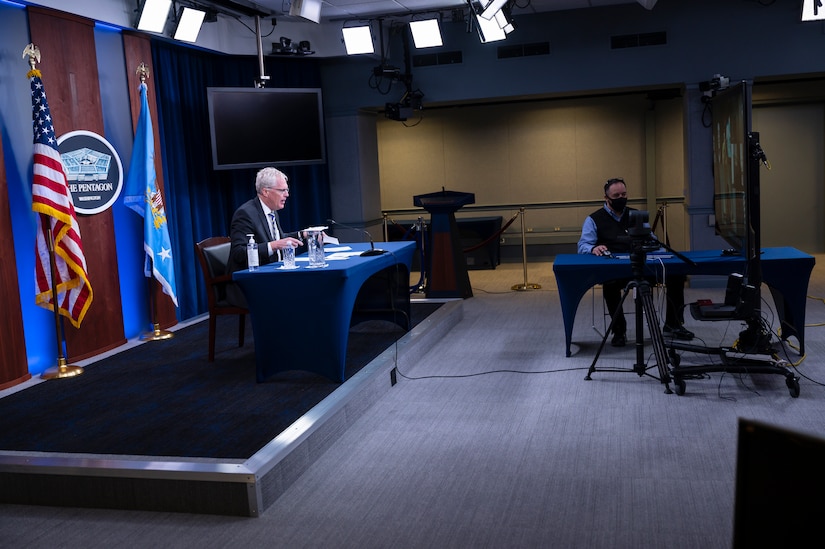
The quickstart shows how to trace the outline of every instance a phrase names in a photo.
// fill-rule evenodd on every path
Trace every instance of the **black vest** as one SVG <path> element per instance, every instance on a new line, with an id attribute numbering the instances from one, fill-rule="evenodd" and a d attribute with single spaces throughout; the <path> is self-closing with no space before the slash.
<path id="1" fill-rule="evenodd" d="M 630 253 L 630 240 L 627 231 L 630 226 L 629 213 L 633 208 L 626 207 L 619 222 L 617 222 L 603 207 L 590 215 L 595 222 L 597 233 L 597 245 L 606 245 L 611 252 L 616 253 Z"/>

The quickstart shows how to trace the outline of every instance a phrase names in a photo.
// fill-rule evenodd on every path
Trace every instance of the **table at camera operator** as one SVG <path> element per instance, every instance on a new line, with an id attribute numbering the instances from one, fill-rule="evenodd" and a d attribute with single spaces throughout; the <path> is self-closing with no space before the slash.
<path id="1" fill-rule="evenodd" d="M 763 248 L 760 261 L 764 285 L 768 287 L 773 298 L 780 323 L 782 340 L 795 335 L 800 345 L 800 354 L 804 354 L 804 339 L 805 317 L 808 284 L 815 261 L 813 257 L 792 247 Z M 566 357 L 571 356 L 572 332 L 578 306 L 581 299 L 592 286 L 614 279 L 632 277 L 630 260 L 602 257 L 586 254 L 561 254 L 556 256 L 553 267 L 558 286 L 565 331 Z M 720 250 L 681 252 L 697 265 L 693 266 L 670 254 L 660 257 L 651 254 L 646 261 L 646 275 L 662 277 L 660 260 L 668 274 L 695 275 L 726 275 L 743 272 L 745 262 L 742 256 L 724 256 Z"/>
<path id="2" fill-rule="evenodd" d="M 281 263 L 266 264 L 254 272 L 246 270 L 234 272 L 233 278 L 245 295 L 249 308 L 255 343 L 257 381 L 261 382 L 278 372 L 293 370 L 311 371 L 342 383 L 346 376 L 346 355 L 350 325 L 364 320 L 376 318 L 392 321 L 409 330 L 410 301 L 409 276 L 415 243 L 411 242 L 381 242 L 387 253 L 369 257 L 354 256 L 338 260 L 328 259 L 326 267 L 309 269 L 305 254 L 298 257 L 295 270 L 280 269 Z M 369 243 L 348 243 L 354 252 L 370 249 Z"/>

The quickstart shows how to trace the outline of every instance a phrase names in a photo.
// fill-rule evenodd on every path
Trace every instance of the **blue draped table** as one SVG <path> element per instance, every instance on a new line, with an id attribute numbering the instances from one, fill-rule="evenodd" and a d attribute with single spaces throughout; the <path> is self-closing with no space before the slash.
<path id="1" fill-rule="evenodd" d="M 279 371 L 304 370 L 314 372 L 338 382 L 345 381 L 346 355 L 350 324 L 370 318 L 379 318 L 393 321 L 409 330 L 410 299 L 409 276 L 415 242 L 381 242 L 380 247 L 389 253 L 368 257 L 356 256 L 340 260 L 329 260 L 324 268 L 308 268 L 308 262 L 298 259 L 296 270 L 282 270 L 280 262 L 266 265 L 253 272 L 245 270 L 234 273 L 233 278 L 243 292 L 248 303 L 254 336 L 257 374 L 257 381 L 261 382 Z M 369 249 L 369 244 L 354 243 L 345 245 L 356 251 Z"/>
<path id="2" fill-rule="evenodd" d="M 761 256 L 762 281 L 770 288 L 780 321 L 782 339 L 795 336 L 800 344 L 800 353 L 804 355 L 804 326 L 808 283 L 815 263 L 814 257 L 791 247 L 763 248 Z M 620 259 L 601 257 L 590 254 L 562 254 L 555 257 L 553 268 L 559 292 L 565 331 L 566 356 L 571 356 L 571 340 L 576 313 L 580 300 L 592 286 L 614 279 L 633 278 L 629 259 Z M 717 250 L 682 252 L 697 265 L 693 266 L 672 255 L 660 258 L 668 275 L 728 275 L 732 273 L 742 273 L 745 266 L 744 258 L 740 256 L 724 256 Z M 662 269 L 656 254 L 648 254 L 645 275 L 662 277 Z"/>

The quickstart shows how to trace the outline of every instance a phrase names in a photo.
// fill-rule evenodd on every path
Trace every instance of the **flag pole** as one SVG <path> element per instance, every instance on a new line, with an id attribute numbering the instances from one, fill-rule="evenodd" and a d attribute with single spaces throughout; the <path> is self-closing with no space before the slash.
<path id="1" fill-rule="evenodd" d="M 48 217 L 41 213 L 41 222 L 46 224 L 42 226 L 49 228 L 48 246 L 50 262 L 52 299 L 55 322 L 55 331 L 57 343 L 58 355 L 58 365 L 47 369 L 41 374 L 41 378 L 46 380 L 70 377 L 74 377 L 83 373 L 83 368 L 76 365 L 69 365 L 63 351 L 63 341 L 64 337 L 59 315 L 58 296 L 56 281 L 57 275 L 53 235 L 51 228 L 51 224 Z"/>
<path id="2" fill-rule="evenodd" d="M 151 297 L 150 306 L 153 323 L 153 329 L 141 335 L 140 339 L 144 341 L 153 341 L 170 339 L 174 337 L 174 333 L 166 330 L 161 330 L 158 320 L 158 315 L 157 296 L 158 292 L 155 287 L 154 277 L 150 277 L 149 292 Z M 141 82 L 144 86 L 150 71 L 145 62 L 141 62 L 135 71 Z M 146 212 L 144 215 L 148 215 Z"/>
<path id="3" fill-rule="evenodd" d="M 82 374 L 84 370 L 80 366 L 68 364 L 63 349 L 64 336 L 59 311 L 57 285 L 57 270 L 55 254 L 54 236 L 49 216 L 40 212 L 41 227 L 48 227 L 48 246 L 51 280 L 52 306 L 55 322 L 55 334 L 58 353 L 57 366 L 46 369 L 40 376 L 43 380 L 72 377 Z M 31 71 L 36 70 L 36 64 L 40 59 L 40 51 L 34 44 L 30 44 L 24 49 L 23 56 L 28 58 Z"/>
<path id="4" fill-rule="evenodd" d="M 160 329 L 157 310 L 157 292 L 154 287 L 155 285 L 154 278 L 150 278 L 149 291 L 151 295 L 151 310 L 153 318 L 153 330 L 145 333 L 140 336 L 140 339 L 144 341 L 153 341 L 170 339 L 174 337 L 174 333 L 169 331 Z"/>

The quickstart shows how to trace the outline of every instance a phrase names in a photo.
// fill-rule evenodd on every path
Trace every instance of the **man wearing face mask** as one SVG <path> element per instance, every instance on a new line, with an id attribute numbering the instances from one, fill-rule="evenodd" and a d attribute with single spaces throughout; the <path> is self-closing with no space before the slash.
<path id="1" fill-rule="evenodd" d="M 578 243 L 578 252 L 582 254 L 593 254 L 599 256 L 630 252 L 630 239 L 626 238 L 630 222 L 629 212 L 634 209 L 627 207 L 627 189 L 624 180 L 620 178 L 613 178 L 608 180 L 604 187 L 605 202 L 603 207 L 589 215 L 584 221 L 581 238 Z M 665 323 L 663 330 L 663 336 L 684 340 L 691 340 L 695 335 L 683 327 L 684 289 L 685 277 L 681 275 L 666 276 L 665 282 L 667 293 Z M 630 279 L 620 279 L 603 283 L 603 295 L 611 316 L 618 312 L 614 319 L 612 345 L 619 347 L 625 346 L 627 341 L 626 333 L 627 325 L 623 312 L 619 307 L 621 300 L 621 294 Z"/>

